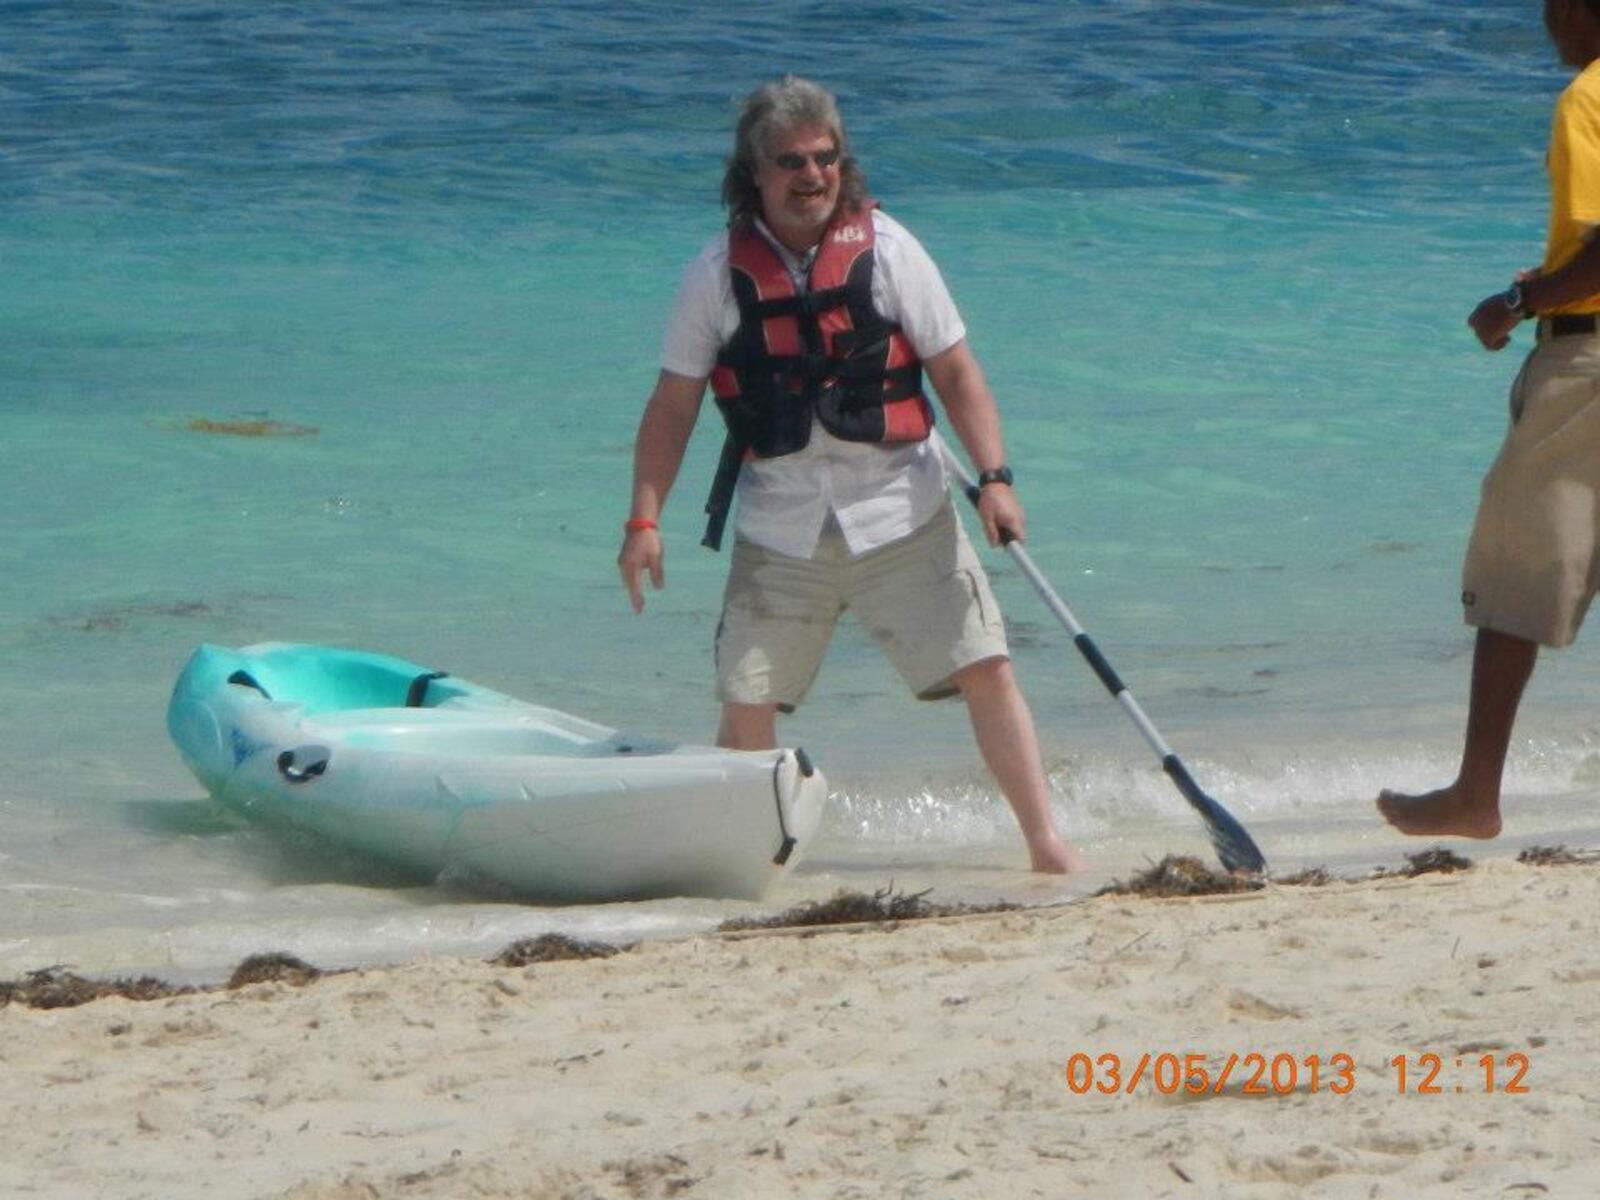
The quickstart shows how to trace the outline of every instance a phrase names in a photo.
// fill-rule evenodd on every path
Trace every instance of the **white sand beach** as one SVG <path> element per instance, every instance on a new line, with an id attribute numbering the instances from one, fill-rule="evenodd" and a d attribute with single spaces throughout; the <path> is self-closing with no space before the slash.
<path id="1" fill-rule="evenodd" d="M 807 933 L 767 932 L 645 944 L 615 957 L 507 968 L 457 959 L 333 975 L 302 988 L 274 982 L 145 1002 L 111 998 L 68 1009 L 0 1009 L 0 1191 L 9 1196 L 154 1198 L 757 1197 L 1544 1197 L 1592 1195 L 1600 1142 L 1600 870 L 1593 864 L 1533 866 L 1492 858 L 1465 872 L 1173 900 L 1108 895 L 1049 909 Z M 1103 1094 L 1109 1056 L 1120 1056 L 1122 1089 Z M 1185 1055 L 1199 1074 L 1173 1091 Z M 1392 1060 L 1407 1057 L 1404 1091 Z"/>

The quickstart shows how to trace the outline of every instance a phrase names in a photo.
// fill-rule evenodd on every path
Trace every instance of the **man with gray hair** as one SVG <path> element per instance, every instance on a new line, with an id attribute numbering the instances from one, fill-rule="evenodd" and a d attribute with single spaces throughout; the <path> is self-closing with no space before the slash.
<path id="1" fill-rule="evenodd" d="M 776 717 L 804 701 L 840 615 L 852 610 L 918 698 L 964 697 L 982 757 L 999 782 L 1026 838 L 1034 871 L 1076 870 L 1080 859 L 1055 828 L 1033 720 L 1012 672 L 1000 611 L 953 506 L 922 376 L 930 379 L 953 428 L 980 473 L 979 516 L 989 543 L 1025 534 L 1024 517 L 1005 458 L 997 407 L 939 271 L 915 237 L 871 203 L 832 95 L 815 83 L 788 75 L 754 91 L 744 103 L 722 189 L 730 227 L 711 241 L 685 272 L 656 384 L 637 431 L 631 510 L 617 564 L 635 612 L 644 609 L 643 577 L 664 585 L 663 549 L 658 523 L 709 384 L 729 430 L 710 500 L 705 544 L 718 549 L 728 511 L 737 498 L 735 542 L 715 649 L 722 747 L 760 750 L 776 745 Z"/>

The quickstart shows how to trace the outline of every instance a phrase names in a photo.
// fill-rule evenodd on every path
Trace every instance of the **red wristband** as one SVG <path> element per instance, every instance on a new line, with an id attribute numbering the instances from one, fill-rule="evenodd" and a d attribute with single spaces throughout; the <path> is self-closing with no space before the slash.
<path id="1" fill-rule="evenodd" d="M 631 517 L 625 521 L 625 531 L 658 530 L 659 526 L 654 519 Z"/>

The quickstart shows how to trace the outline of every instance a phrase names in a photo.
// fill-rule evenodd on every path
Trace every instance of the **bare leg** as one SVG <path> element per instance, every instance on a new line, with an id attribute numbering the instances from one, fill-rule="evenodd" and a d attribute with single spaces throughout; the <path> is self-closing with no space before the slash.
<path id="1" fill-rule="evenodd" d="M 1539 647 L 1535 642 L 1487 629 L 1480 629 L 1475 647 L 1466 740 L 1457 779 L 1448 787 L 1420 795 L 1406 795 L 1384 790 L 1375 803 L 1385 819 L 1403 833 L 1422 836 L 1447 835 L 1481 838 L 1494 838 L 1501 830 L 1499 803 L 1504 765 L 1520 700 L 1534 667 Z"/>
<path id="2" fill-rule="evenodd" d="M 720 725 L 717 737 L 717 745 L 723 748 L 742 750 L 763 750 L 776 748 L 776 718 L 777 706 L 773 704 L 743 704 L 728 702 L 723 705 Z"/>
<path id="3" fill-rule="evenodd" d="M 1029 848 L 1033 871 L 1061 874 L 1083 868 L 1082 858 L 1056 831 L 1050 809 L 1050 797 L 1031 714 L 1015 680 L 1009 659 L 993 658 L 969 665 L 954 677 L 966 701 L 976 740 L 984 761 L 997 780 L 1016 817 Z"/>

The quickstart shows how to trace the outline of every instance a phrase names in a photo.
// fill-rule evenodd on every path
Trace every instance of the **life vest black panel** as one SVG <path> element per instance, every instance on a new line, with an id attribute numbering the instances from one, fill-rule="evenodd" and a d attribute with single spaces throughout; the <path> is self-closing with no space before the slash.
<path id="1" fill-rule="evenodd" d="M 717 549 L 740 464 L 746 457 L 776 458 L 807 446 L 814 417 L 834 436 L 857 442 L 900 443 L 925 440 L 933 426 L 933 410 L 922 392 L 920 361 L 899 327 L 878 313 L 872 302 L 875 234 L 869 206 L 851 216 L 836 218 L 826 231 L 801 293 L 772 245 L 754 229 L 729 232 L 730 279 L 740 316 L 739 326 L 721 353 L 710 382 L 729 431 L 707 509 L 710 516 L 704 544 Z"/>

